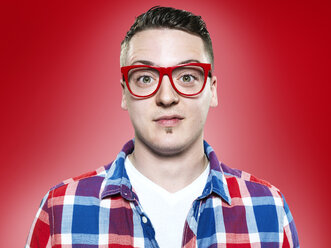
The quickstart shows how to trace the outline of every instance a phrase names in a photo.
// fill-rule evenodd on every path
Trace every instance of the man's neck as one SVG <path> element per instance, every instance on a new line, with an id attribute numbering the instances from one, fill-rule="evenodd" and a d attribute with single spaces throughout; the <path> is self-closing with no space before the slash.
<path id="1" fill-rule="evenodd" d="M 161 155 L 154 152 L 138 139 L 135 139 L 135 148 L 133 153 L 129 155 L 129 157 L 132 163 L 141 173 L 152 181 L 170 192 L 176 192 L 184 188 L 196 179 L 204 170 L 208 164 L 208 160 L 204 153 L 203 142 L 202 138 L 195 142 L 187 149 L 178 154 L 171 156 L 172 155 L 167 156 Z"/>

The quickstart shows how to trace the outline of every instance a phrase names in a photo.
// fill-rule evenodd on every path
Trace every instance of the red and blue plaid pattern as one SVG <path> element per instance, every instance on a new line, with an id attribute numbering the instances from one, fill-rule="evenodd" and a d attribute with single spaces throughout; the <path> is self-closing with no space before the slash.
<path id="1" fill-rule="evenodd" d="M 43 199 L 29 234 L 26 247 L 54 247 L 58 248 L 77 247 L 95 248 L 99 247 L 158 247 L 155 237 L 155 233 L 148 216 L 141 207 L 137 196 L 132 188 L 124 166 L 125 157 L 133 151 L 135 141 L 131 140 L 123 148 L 114 162 L 91 173 L 67 180 L 51 189 Z M 188 214 L 183 232 L 183 240 L 182 247 L 254 248 L 299 247 L 298 237 L 293 219 L 285 199 L 277 188 L 244 172 L 232 169 L 219 162 L 212 148 L 204 141 L 205 152 L 210 162 L 210 173 L 202 195 L 194 201 Z"/>

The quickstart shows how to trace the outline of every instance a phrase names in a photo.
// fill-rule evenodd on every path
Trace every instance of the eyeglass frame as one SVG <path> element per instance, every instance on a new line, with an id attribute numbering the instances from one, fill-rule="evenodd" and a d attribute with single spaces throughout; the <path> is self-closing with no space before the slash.
<path id="1" fill-rule="evenodd" d="M 208 77 L 212 77 L 211 70 L 211 64 L 207 63 L 186 63 L 188 64 L 183 64 L 175 66 L 169 67 L 158 67 L 147 65 L 137 65 L 125 66 L 121 67 L 121 72 L 126 85 L 130 93 L 134 96 L 138 98 L 147 98 L 153 96 L 159 89 L 161 85 L 162 81 L 164 75 L 167 75 L 173 88 L 179 94 L 186 97 L 192 97 L 198 95 L 204 90 L 207 80 Z M 196 93 L 192 94 L 186 94 L 179 91 L 176 87 L 173 81 L 172 77 L 172 73 L 174 69 L 182 67 L 186 67 L 184 66 L 197 66 L 201 67 L 204 71 L 204 82 L 202 87 L 200 91 Z M 155 90 L 151 93 L 145 96 L 138 95 L 133 93 L 129 85 L 128 76 L 128 72 L 132 69 L 138 68 L 142 68 L 142 67 L 146 68 L 150 68 L 158 71 L 159 73 L 159 81 L 157 86 Z"/>

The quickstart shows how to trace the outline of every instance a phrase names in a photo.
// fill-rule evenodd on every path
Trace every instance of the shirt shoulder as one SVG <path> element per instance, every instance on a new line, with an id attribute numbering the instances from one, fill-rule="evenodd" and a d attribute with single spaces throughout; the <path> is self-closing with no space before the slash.
<path id="1" fill-rule="evenodd" d="M 228 185 L 229 191 L 231 198 L 236 197 L 244 198 L 247 197 L 266 197 L 270 196 L 276 198 L 282 201 L 282 195 L 279 189 L 267 181 L 259 178 L 247 172 L 237 169 L 233 169 L 222 163 L 219 163 L 222 169 Z"/>
<path id="2" fill-rule="evenodd" d="M 103 182 L 112 164 L 113 163 L 107 164 L 109 165 L 102 166 L 95 170 L 87 172 L 78 176 L 67 179 L 56 185 L 51 188 L 48 193 L 48 198 L 61 197 L 68 195 L 79 195 L 84 196 L 99 197 L 99 193 Z"/>

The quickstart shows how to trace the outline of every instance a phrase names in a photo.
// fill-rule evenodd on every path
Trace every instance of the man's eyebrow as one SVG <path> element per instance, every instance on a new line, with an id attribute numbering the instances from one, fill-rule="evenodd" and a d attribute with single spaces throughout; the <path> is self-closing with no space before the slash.
<path id="1" fill-rule="evenodd" d="M 150 66 L 154 66 L 155 64 L 153 62 L 146 60 L 138 60 L 134 61 L 131 65 L 134 65 L 138 63 L 141 64 Z"/>
<path id="2" fill-rule="evenodd" d="M 178 65 L 182 64 L 195 63 L 202 63 L 198 60 L 194 59 L 191 59 L 183 61 L 179 63 L 178 64 Z"/>

